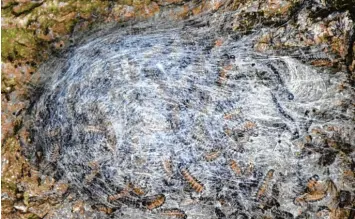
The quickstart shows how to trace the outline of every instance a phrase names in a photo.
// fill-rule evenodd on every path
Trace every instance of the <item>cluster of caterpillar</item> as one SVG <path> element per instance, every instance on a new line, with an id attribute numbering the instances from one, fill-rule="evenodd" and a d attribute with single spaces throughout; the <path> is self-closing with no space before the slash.
<path id="1" fill-rule="evenodd" d="M 118 201 L 128 205 L 133 205 L 139 208 L 142 207 L 146 209 L 151 210 L 157 208 L 161 206 L 165 203 L 165 195 L 163 194 L 159 194 L 151 196 L 141 197 L 140 196 L 144 195 L 145 191 L 139 187 L 135 186 L 132 182 L 128 182 L 127 187 L 123 189 L 118 193 L 117 194 L 108 196 L 107 200 L 110 202 Z"/>
<path id="2" fill-rule="evenodd" d="M 134 207 L 143 209 L 152 210 L 156 209 L 160 207 L 165 203 L 166 199 L 166 198 L 164 194 L 160 194 L 139 198 L 130 196 L 130 194 L 129 189 L 124 189 L 116 195 L 112 195 L 108 197 L 108 201 L 112 202 L 113 201 L 117 200 L 120 202 L 129 206 L 134 206 Z M 186 219 L 187 217 L 186 213 L 182 210 L 177 208 L 169 208 L 167 209 L 161 209 L 155 212 L 163 216 L 178 218 L 182 219 Z M 109 209 L 102 206 L 95 206 L 96 210 L 104 212 L 110 214 L 112 213 L 112 209 Z M 134 184 L 130 183 L 128 188 L 134 188 Z"/>
<path id="3" fill-rule="evenodd" d="M 108 201 L 110 202 L 130 196 L 131 194 L 137 196 L 141 196 L 145 194 L 145 192 L 142 188 L 135 186 L 132 182 L 128 182 L 127 185 L 127 187 L 123 189 L 119 192 L 117 194 L 108 196 Z"/>
<path id="4" fill-rule="evenodd" d="M 118 199 L 123 203 L 129 205 L 133 205 L 139 208 L 143 208 L 145 209 L 152 210 L 161 207 L 165 202 L 166 198 L 164 194 L 152 195 L 154 196 L 145 197 L 142 199 L 135 199 L 128 196 L 125 196 L 129 193 L 122 192 L 116 195 L 112 196 L 109 196 L 109 201 L 117 200 Z M 171 208 L 167 209 L 161 209 L 157 211 L 160 215 L 170 217 L 178 218 L 182 219 L 186 219 L 187 217 L 186 213 L 182 210 L 177 208 Z M 97 208 L 97 210 L 102 211 L 107 210 L 106 208 Z M 112 211 L 108 212 L 112 214 Z"/>
<path id="5" fill-rule="evenodd" d="M 332 180 L 328 179 L 325 183 L 322 183 L 317 175 L 314 175 L 308 180 L 307 185 L 306 193 L 303 194 L 295 198 L 294 202 L 296 205 L 300 205 L 303 203 L 314 202 L 319 201 L 323 199 L 328 195 L 329 195 L 334 198 L 333 199 L 337 197 L 337 188 L 335 184 Z"/>

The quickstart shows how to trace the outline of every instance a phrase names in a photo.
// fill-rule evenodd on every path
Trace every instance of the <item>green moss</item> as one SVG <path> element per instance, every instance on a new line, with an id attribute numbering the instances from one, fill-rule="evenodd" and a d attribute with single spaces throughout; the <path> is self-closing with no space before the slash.
<path id="1" fill-rule="evenodd" d="M 21 58 L 29 58 L 34 56 L 33 50 L 30 48 L 33 48 L 37 43 L 34 36 L 33 31 L 29 30 L 22 29 L 16 28 L 13 28 L 9 29 L 3 29 L 1 30 L 2 36 L 1 35 L 2 51 L 2 55 L 1 53 L 2 60 L 15 60 Z"/>
<path id="2" fill-rule="evenodd" d="M 47 8 L 46 9 L 46 13 L 51 13 L 55 15 L 59 14 L 60 12 L 60 11 L 59 7 L 52 2 L 52 3 L 49 3 Z"/>
<path id="3" fill-rule="evenodd" d="M 1 187 L 3 191 L 5 189 L 10 190 L 14 192 L 18 189 L 17 188 L 16 184 L 8 181 L 6 181 L 2 179 L 1 180 Z"/>
<path id="4" fill-rule="evenodd" d="M 1 9 L 2 15 L 2 17 L 13 17 L 12 11 L 12 7 L 5 7 L 7 8 L 3 8 Z"/>
<path id="5" fill-rule="evenodd" d="M 80 12 L 87 13 L 93 12 L 99 9 L 100 8 L 104 8 L 108 6 L 108 4 L 107 2 L 93 1 L 82 1 L 82 2 L 78 8 L 76 9 Z"/>
<path id="6" fill-rule="evenodd" d="M 65 27 L 68 33 L 72 32 L 74 28 L 76 23 L 77 23 L 77 19 L 74 19 L 66 23 Z"/>
<path id="7" fill-rule="evenodd" d="M 15 84 L 16 86 L 16 82 L 15 78 L 9 78 L 5 76 L 7 75 L 2 74 L 1 77 L 1 92 L 4 93 L 11 93 L 14 89 Z"/>
<path id="8" fill-rule="evenodd" d="M 39 219 L 41 218 L 37 215 L 32 213 L 28 215 L 27 218 L 28 219 Z"/>
<path id="9" fill-rule="evenodd" d="M 16 84 L 16 82 L 15 78 L 7 78 L 5 79 L 4 77 L 4 83 L 6 87 L 13 86 L 17 85 Z"/>
<path id="10" fill-rule="evenodd" d="M 42 29 L 47 29 L 45 28 L 53 27 L 57 22 L 55 20 L 44 17 L 42 18 L 44 19 L 38 19 L 38 20 L 41 24 Z"/>
<path id="11" fill-rule="evenodd" d="M 6 9 L 18 4 L 19 3 L 14 0 L 8 0 L 3 2 L 2 3 L 1 8 L 4 9 Z"/>
<path id="12" fill-rule="evenodd" d="M 133 4 L 133 0 L 119 0 L 118 3 L 119 4 L 123 5 L 127 5 L 131 6 Z"/>
<path id="13" fill-rule="evenodd" d="M 29 204 L 29 194 L 26 190 L 26 192 L 24 192 L 23 197 L 23 201 L 26 206 L 30 205 Z"/>

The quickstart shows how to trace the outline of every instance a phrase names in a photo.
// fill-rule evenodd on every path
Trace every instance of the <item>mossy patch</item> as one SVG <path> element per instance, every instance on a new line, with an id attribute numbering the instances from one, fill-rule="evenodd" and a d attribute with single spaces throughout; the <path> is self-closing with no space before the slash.
<path id="1" fill-rule="evenodd" d="M 33 59 L 35 55 L 36 57 L 35 49 L 37 42 L 34 35 L 33 31 L 24 29 L 16 28 L 11 28 L 7 29 L 2 29 L 2 35 L 1 39 L 2 47 L 2 60 L 10 60 L 8 61 L 23 59 L 27 58 L 31 58 Z"/>
<path id="2" fill-rule="evenodd" d="M 13 192 L 15 192 L 17 188 L 15 183 L 12 183 L 7 181 L 1 180 L 1 188 L 3 191 L 6 190 L 8 191 L 9 190 Z"/>

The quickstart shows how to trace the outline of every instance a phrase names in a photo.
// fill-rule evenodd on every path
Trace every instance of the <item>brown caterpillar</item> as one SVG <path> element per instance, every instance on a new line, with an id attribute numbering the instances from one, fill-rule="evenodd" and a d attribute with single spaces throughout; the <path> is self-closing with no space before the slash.
<path id="1" fill-rule="evenodd" d="M 227 81 L 227 75 L 228 71 L 232 69 L 233 66 L 231 65 L 227 65 L 223 67 L 219 73 L 219 78 L 217 82 L 218 85 L 221 86 Z"/>
<path id="2" fill-rule="evenodd" d="M 256 123 L 249 121 L 247 121 L 244 125 L 244 129 L 247 130 L 251 130 L 255 128 L 256 127 Z"/>
<path id="3" fill-rule="evenodd" d="M 267 173 L 265 177 L 263 182 L 259 188 L 257 194 L 257 200 L 261 200 L 260 199 L 263 195 L 264 197 L 266 190 L 267 192 L 268 186 L 273 177 L 274 171 L 273 169 L 270 169 Z"/>
<path id="4" fill-rule="evenodd" d="M 238 164 L 235 160 L 230 160 L 229 164 L 231 168 L 237 176 L 240 176 L 242 172 L 242 171 Z"/>
<path id="5" fill-rule="evenodd" d="M 132 183 L 130 182 L 126 185 L 128 186 L 115 195 L 108 196 L 108 201 L 113 201 L 124 198 L 124 197 L 128 197 L 130 194 L 130 192 L 134 194 L 134 195 L 141 196 L 145 194 L 145 191 L 139 187 L 137 187 Z"/>
<path id="6" fill-rule="evenodd" d="M 318 175 L 315 175 L 313 176 L 308 180 L 307 185 L 307 190 L 308 192 L 312 192 L 316 190 L 318 188 L 316 188 L 318 183 L 319 177 Z"/>
<path id="7" fill-rule="evenodd" d="M 89 132 L 105 132 L 105 128 L 98 126 L 89 125 L 84 127 L 84 131 Z"/>
<path id="8" fill-rule="evenodd" d="M 106 207 L 107 206 L 101 205 L 94 205 L 91 207 L 95 210 L 102 212 L 106 214 L 112 214 L 114 210 L 114 209 Z"/>
<path id="9" fill-rule="evenodd" d="M 164 194 L 159 194 L 154 196 L 146 197 L 143 201 L 143 206 L 150 210 L 157 208 L 161 206 L 165 203 L 165 199 L 166 199 Z"/>
<path id="10" fill-rule="evenodd" d="M 306 193 L 300 196 L 295 199 L 295 204 L 299 204 L 305 202 L 315 202 L 323 199 L 326 195 L 327 194 L 323 191 L 315 191 L 311 193 Z"/>
<path id="11" fill-rule="evenodd" d="M 183 176 L 185 179 L 195 191 L 199 193 L 203 191 L 204 189 L 204 185 L 197 180 L 196 178 L 191 175 L 187 169 L 183 168 L 182 170 L 181 168 L 181 172 Z"/>
<path id="12" fill-rule="evenodd" d="M 128 183 L 128 188 L 130 188 L 132 192 L 136 195 L 140 196 L 145 194 L 145 191 L 141 188 L 136 186 L 132 183 L 130 183 L 132 182 Z"/>
<path id="13" fill-rule="evenodd" d="M 163 160 L 162 165 L 163 163 L 163 167 L 168 177 L 172 177 L 173 173 L 172 169 L 172 165 L 171 160 Z"/>
<path id="14" fill-rule="evenodd" d="M 205 160 L 209 162 L 210 162 L 217 159 L 221 154 L 221 151 L 213 151 L 211 152 L 210 152 L 204 155 Z"/>
<path id="15" fill-rule="evenodd" d="M 108 196 L 108 201 L 110 202 L 126 197 L 129 195 L 129 191 L 126 189 L 123 190 L 118 193 L 119 194 Z"/>
<path id="16" fill-rule="evenodd" d="M 173 217 L 177 218 L 186 219 L 187 217 L 186 213 L 180 209 L 176 208 L 172 208 L 168 209 L 162 209 L 160 213 L 161 215 L 166 216 Z"/>
<path id="17" fill-rule="evenodd" d="M 120 198 L 119 201 L 124 204 L 128 205 L 126 206 L 131 206 L 136 208 L 140 208 L 142 207 L 142 203 L 141 199 L 135 198 L 131 196 L 127 196 Z"/>
<path id="18" fill-rule="evenodd" d="M 228 113 L 225 113 L 223 117 L 223 118 L 227 120 L 231 120 L 235 117 L 241 112 L 240 108 L 237 109 Z"/>
<path id="19" fill-rule="evenodd" d="M 85 180 L 84 181 L 86 184 L 91 183 L 96 176 L 99 172 L 99 164 L 95 161 L 91 161 L 93 162 L 89 162 L 89 165 L 91 169 L 91 173 L 90 174 L 85 176 Z"/>

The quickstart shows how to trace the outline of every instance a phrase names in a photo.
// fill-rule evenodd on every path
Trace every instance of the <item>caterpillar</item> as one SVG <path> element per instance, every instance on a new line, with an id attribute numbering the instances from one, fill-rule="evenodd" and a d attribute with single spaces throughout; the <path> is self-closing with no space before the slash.
<path id="1" fill-rule="evenodd" d="M 242 171 L 238 164 L 235 160 L 231 160 L 229 163 L 230 166 L 234 173 L 238 176 L 240 176 L 242 172 Z"/>
<path id="2" fill-rule="evenodd" d="M 273 169 L 270 169 L 267 173 L 265 177 L 263 182 L 259 188 L 257 194 L 257 200 L 260 200 L 263 195 L 264 197 L 264 195 L 267 190 L 269 184 L 273 177 L 274 171 Z"/>
<path id="3" fill-rule="evenodd" d="M 128 183 L 128 188 L 130 188 L 132 192 L 136 195 L 140 196 L 145 194 L 145 191 L 141 188 L 136 186 L 132 183 L 130 183 L 132 182 Z"/>
<path id="4" fill-rule="evenodd" d="M 172 165 L 171 160 L 166 160 L 168 159 L 164 160 L 163 159 L 162 165 L 163 163 L 163 167 L 166 173 L 169 178 L 172 177 L 173 173 L 172 169 Z"/>
<path id="5" fill-rule="evenodd" d="M 205 154 L 204 157 L 206 161 L 210 162 L 217 159 L 221 154 L 221 152 L 219 151 L 212 151 L 212 152 Z"/>
<path id="6" fill-rule="evenodd" d="M 165 203 L 165 199 L 166 199 L 164 194 L 159 194 L 157 195 L 156 195 L 144 198 L 143 201 L 143 206 L 148 209 L 151 210 L 157 208 L 161 206 Z"/>
<path id="7" fill-rule="evenodd" d="M 115 195 L 111 195 L 107 197 L 109 198 L 107 198 L 109 202 L 110 202 L 123 198 L 128 196 L 129 194 L 128 190 L 125 189 L 121 191 Z"/>
<path id="8" fill-rule="evenodd" d="M 300 203 L 307 202 L 314 202 L 322 200 L 326 195 L 327 194 L 323 191 L 314 191 L 316 192 L 308 193 L 304 194 L 300 196 L 295 199 L 294 203 L 299 205 Z"/>
<path id="9" fill-rule="evenodd" d="M 92 182 L 99 172 L 99 164 L 95 161 L 91 161 L 93 162 L 89 162 L 89 166 L 91 169 L 91 170 L 90 174 L 89 174 L 85 176 L 85 181 L 84 179 L 85 184 L 88 184 Z"/>
<path id="10" fill-rule="evenodd" d="M 299 196 L 295 198 L 294 203 L 299 205 L 300 204 L 306 202 L 314 202 L 319 201 L 326 197 L 328 195 L 333 198 L 333 199 L 337 197 L 338 192 L 336 186 L 332 180 L 327 180 L 324 185 L 323 185 L 317 181 L 320 178 L 316 175 L 315 175 L 310 178 L 310 179 L 307 184 L 307 190 L 308 192 Z"/>
<path id="11" fill-rule="evenodd" d="M 198 181 L 195 177 L 191 175 L 187 169 L 183 168 L 182 170 L 181 168 L 181 174 L 182 174 L 184 178 L 196 192 L 201 193 L 204 189 L 204 185 Z"/>
<path id="12" fill-rule="evenodd" d="M 316 190 L 316 187 L 318 183 L 319 177 L 318 175 L 312 175 L 314 176 L 310 177 L 307 183 L 307 188 L 308 192 L 311 192 Z"/>
<path id="13" fill-rule="evenodd" d="M 221 69 L 219 73 L 219 77 L 217 83 L 218 86 L 222 86 L 225 82 L 226 83 L 227 78 L 227 74 L 229 70 L 231 70 L 233 66 L 231 65 L 227 65 L 225 66 Z"/>
<path id="14" fill-rule="evenodd" d="M 160 215 L 172 217 L 183 219 L 186 219 L 187 217 L 186 213 L 182 210 L 177 208 L 171 208 L 169 209 L 163 209 L 160 211 Z"/>
<path id="15" fill-rule="evenodd" d="M 127 197 L 123 197 L 119 199 L 119 201 L 129 206 L 132 206 L 136 208 L 140 208 L 142 207 L 142 203 L 141 199 L 130 197 L 132 196 L 125 196 Z"/>
<path id="16" fill-rule="evenodd" d="M 94 205 L 91 207 L 95 210 L 102 212 L 106 214 L 111 214 L 113 213 L 115 209 L 110 208 L 103 205 Z"/>

